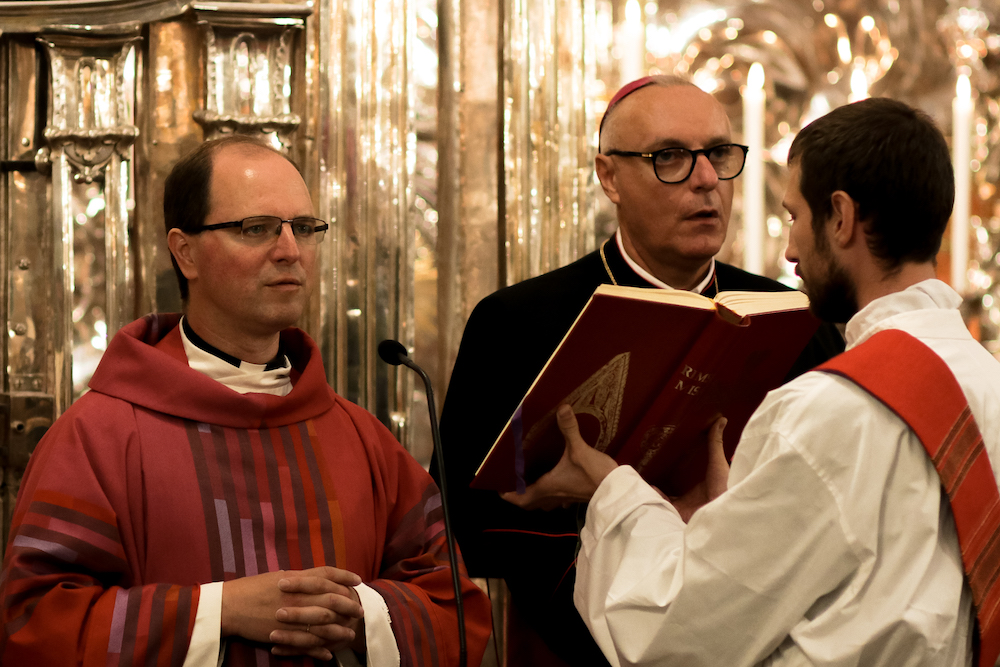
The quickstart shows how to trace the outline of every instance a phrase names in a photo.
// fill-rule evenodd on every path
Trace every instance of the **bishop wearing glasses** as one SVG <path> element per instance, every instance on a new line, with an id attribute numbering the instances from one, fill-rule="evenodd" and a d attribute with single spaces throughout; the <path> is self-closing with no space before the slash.
<path id="1" fill-rule="evenodd" d="M 583 623 L 572 602 L 579 528 L 586 508 L 578 505 L 534 514 L 505 502 L 494 492 L 468 489 L 469 481 L 533 381 L 599 284 L 610 284 L 657 289 L 691 290 L 713 298 L 719 291 L 781 291 L 788 287 L 715 260 L 727 235 L 736 178 L 744 167 L 747 147 L 734 143 L 728 116 L 715 99 L 684 78 L 656 75 L 631 82 L 614 95 L 602 119 L 595 168 L 605 194 L 616 206 L 618 230 L 594 252 L 569 265 L 496 292 L 478 303 L 467 324 L 444 405 L 441 426 L 456 534 L 471 576 L 503 578 L 511 590 L 513 612 L 522 631 L 512 630 L 512 652 L 518 665 L 608 665 Z M 832 326 L 821 328 L 794 366 L 790 377 L 800 374 L 843 350 L 843 339 Z"/>
<path id="2" fill-rule="evenodd" d="M 310 195 L 296 167 L 285 156 L 251 138 L 239 135 L 206 143 L 176 165 L 165 183 L 164 209 L 167 238 L 185 305 L 184 315 L 150 315 L 123 328 L 110 343 L 85 395 L 57 420 L 36 449 L 21 486 L 0 582 L 0 664 L 54 667 L 150 665 L 192 667 L 337 664 L 345 666 L 456 665 L 459 660 L 455 597 L 438 489 L 429 476 L 372 415 L 335 394 L 328 385 L 318 346 L 296 327 L 316 277 L 316 257 L 328 225 L 314 217 Z M 490 630 L 489 600 L 461 573 L 470 666 L 480 664 Z"/>

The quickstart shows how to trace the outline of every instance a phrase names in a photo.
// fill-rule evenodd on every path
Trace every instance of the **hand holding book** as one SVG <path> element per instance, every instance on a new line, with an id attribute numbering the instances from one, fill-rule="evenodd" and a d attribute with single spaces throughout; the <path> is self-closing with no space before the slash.
<path id="1" fill-rule="evenodd" d="M 557 423 L 565 441 L 565 449 L 561 458 L 555 467 L 525 489 L 524 494 L 513 491 L 500 494 L 504 499 L 524 509 L 552 509 L 570 504 L 589 501 L 600 484 L 618 465 L 611 457 L 587 444 L 581 436 L 576 416 L 569 404 L 561 404 L 557 411 Z"/>
<path id="2" fill-rule="evenodd" d="M 724 417 L 719 417 L 712 425 L 709 431 L 707 443 L 707 464 L 705 478 L 681 496 L 667 498 L 679 513 L 684 522 L 688 523 L 694 512 L 724 493 L 728 487 L 729 463 L 725 453 L 723 441 L 723 433 L 728 420 Z"/>
<path id="3" fill-rule="evenodd" d="M 601 483 L 618 465 L 610 456 L 593 448 L 583 440 L 575 414 L 569 405 L 563 404 L 557 410 L 557 423 L 565 441 L 565 451 L 555 467 L 525 489 L 524 493 L 508 492 L 500 494 L 507 501 L 524 509 L 549 509 L 574 503 L 589 501 Z M 711 427 L 706 445 L 708 450 L 708 467 L 705 479 L 682 496 L 666 499 L 672 503 L 686 523 L 697 509 L 726 491 L 729 468 L 723 446 L 723 430 L 726 424 L 725 417 L 719 417 Z"/>

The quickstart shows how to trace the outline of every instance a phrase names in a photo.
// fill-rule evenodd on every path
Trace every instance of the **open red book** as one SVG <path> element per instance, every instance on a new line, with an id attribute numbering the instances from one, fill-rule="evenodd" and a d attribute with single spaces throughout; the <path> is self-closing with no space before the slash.
<path id="1" fill-rule="evenodd" d="M 622 464 L 632 465 L 645 479 L 670 495 L 680 495 L 703 478 L 707 458 L 704 446 L 707 429 L 720 413 L 728 418 L 724 439 L 730 457 L 749 418 L 767 392 L 780 384 L 820 323 L 808 311 L 808 298 L 802 292 L 721 292 L 714 300 L 689 292 L 602 285 L 597 290 L 533 383 L 484 460 L 470 486 L 507 492 L 532 482 L 556 465 L 565 447 L 554 416 L 557 406 L 568 402 L 577 414 L 584 440 Z"/>

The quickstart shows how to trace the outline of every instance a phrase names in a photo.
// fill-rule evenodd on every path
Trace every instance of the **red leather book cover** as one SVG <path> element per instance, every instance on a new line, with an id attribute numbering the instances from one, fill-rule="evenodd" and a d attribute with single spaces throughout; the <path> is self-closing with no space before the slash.
<path id="1" fill-rule="evenodd" d="M 652 290 L 604 285 L 599 287 L 536 379 L 483 462 L 471 487 L 507 491 L 532 483 L 557 463 L 565 446 L 555 420 L 556 407 L 566 402 L 574 408 L 585 441 L 621 462 L 653 469 L 661 477 L 691 449 L 691 437 L 673 437 L 673 433 L 704 430 L 703 415 L 668 434 L 661 429 L 672 425 L 673 406 L 684 406 L 695 402 L 715 407 L 721 399 L 732 401 L 732 391 L 722 392 L 720 388 L 743 387 L 745 396 L 729 417 L 731 426 L 742 418 L 739 428 L 726 428 L 726 442 L 735 444 L 742 426 L 768 389 L 778 385 L 818 324 L 804 309 L 808 302 L 801 293 L 756 293 L 744 297 L 757 302 L 797 295 L 799 307 L 791 317 L 776 313 L 743 317 L 741 326 L 724 320 L 741 319 L 711 300 L 689 292 Z M 680 416 L 694 408 L 680 407 Z"/>
<path id="2" fill-rule="evenodd" d="M 721 415 L 727 418 L 724 440 L 727 456 L 731 458 L 747 421 L 769 391 L 780 384 L 820 323 L 806 309 L 747 315 L 739 324 L 716 317 L 691 349 L 619 453 L 617 459 L 632 466 L 649 482 L 671 496 L 681 495 L 704 477 L 707 462 L 706 437 L 711 424 Z"/>

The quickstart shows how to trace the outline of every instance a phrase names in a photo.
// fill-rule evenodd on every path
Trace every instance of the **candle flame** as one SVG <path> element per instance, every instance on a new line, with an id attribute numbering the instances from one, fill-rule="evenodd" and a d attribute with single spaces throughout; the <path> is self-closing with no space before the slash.
<path id="1" fill-rule="evenodd" d="M 749 69 L 747 80 L 747 85 L 749 89 L 757 90 L 761 90 L 763 89 L 765 77 L 762 65 L 758 62 L 754 62 Z"/>
<path id="2" fill-rule="evenodd" d="M 628 0 L 625 7 L 625 19 L 628 24 L 635 24 L 641 22 L 641 9 L 638 0 Z"/>
<path id="3" fill-rule="evenodd" d="M 971 99 L 971 85 L 969 76 L 965 74 L 960 74 L 957 79 L 956 86 L 956 97 L 963 100 Z"/>
<path id="4" fill-rule="evenodd" d="M 849 97 L 850 102 L 860 101 L 869 97 L 868 84 L 864 71 L 859 67 L 855 67 L 851 76 L 850 83 L 851 93 Z"/>
<path id="5" fill-rule="evenodd" d="M 850 44 L 848 40 L 845 36 L 839 36 L 837 43 L 838 56 L 845 65 L 851 61 L 852 53 Z"/>

